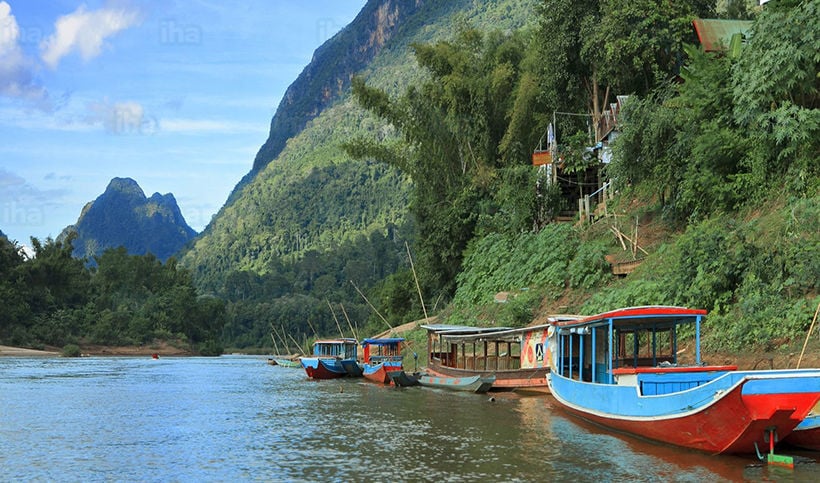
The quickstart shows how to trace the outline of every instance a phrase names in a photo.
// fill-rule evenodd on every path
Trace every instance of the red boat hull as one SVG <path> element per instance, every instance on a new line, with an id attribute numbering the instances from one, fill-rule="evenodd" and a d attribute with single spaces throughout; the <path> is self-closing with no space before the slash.
<path id="1" fill-rule="evenodd" d="M 319 360 L 315 365 L 302 363 L 308 377 L 314 379 L 331 379 L 344 377 L 347 372 L 338 372 L 330 370 Z"/>
<path id="2" fill-rule="evenodd" d="M 780 439 L 786 436 L 800 423 L 805 414 L 796 414 L 796 408 L 810 408 L 817 400 L 817 393 L 780 394 L 775 397 L 764 395 L 742 395 L 742 386 L 737 386 L 720 400 L 698 412 L 679 417 L 663 418 L 614 418 L 584 411 L 561 402 L 567 410 L 585 419 L 609 428 L 657 441 L 716 454 L 753 454 L 757 451 L 767 452 L 770 444 L 765 439 L 768 428 L 775 428 Z"/>
<path id="3" fill-rule="evenodd" d="M 392 384 L 392 381 L 389 375 L 390 372 L 401 371 L 403 370 L 402 364 L 398 361 L 385 361 L 387 362 L 372 365 L 370 364 L 365 364 L 363 370 L 363 376 L 367 379 L 380 384 Z"/>
<path id="4" fill-rule="evenodd" d="M 383 384 L 387 384 L 391 382 L 391 380 L 388 374 L 383 365 L 379 367 L 379 369 L 372 373 L 365 373 L 363 374 L 365 378 L 374 382 Z M 391 370 L 402 370 L 399 366 L 398 368 L 391 368 Z"/>

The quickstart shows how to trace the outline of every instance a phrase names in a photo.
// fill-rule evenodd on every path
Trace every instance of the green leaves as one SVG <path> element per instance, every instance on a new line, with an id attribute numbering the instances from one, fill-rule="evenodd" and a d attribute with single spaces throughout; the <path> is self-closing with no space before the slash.
<path id="1" fill-rule="evenodd" d="M 189 273 L 177 269 L 173 259 L 163 266 L 153 255 L 129 256 L 124 248 L 110 249 L 95 258 L 96 269 L 87 268 L 83 260 L 73 258 L 72 236 L 63 242 L 31 240 L 37 254 L 33 259 L 17 264 L 9 274 L 16 280 L 13 286 L 0 279 L 0 293 L 8 306 L 0 322 L 0 339 L 22 345 L 45 344 L 60 346 L 82 342 L 121 345 L 149 342 L 153 339 L 181 339 L 185 342 L 194 343 L 219 336 L 224 322 L 224 305 L 198 298 Z"/>
<path id="2" fill-rule="evenodd" d="M 518 291 L 524 288 L 559 296 L 567 284 L 569 275 L 568 268 L 576 253 L 580 242 L 573 230 L 567 224 L 554 224 L 546 227 L 537 234 L 521 234 L 517 235 L 491 234 L 474 241 L 465 258 L 464 269 L 458 276 L 458 289 L 453 303 L 459 307 L 475 304 L 481 305 L 490 303 L 496 293 L 504 291 Z M 576 263 L 579 267 L 588 265 L 585 260 L 580 260 Z M 583 270 L 579 272 L 588 274 L 595 271 L 594 267 L 591 271 Z M 596 283 L 590 280 L 590 284 Z"/>

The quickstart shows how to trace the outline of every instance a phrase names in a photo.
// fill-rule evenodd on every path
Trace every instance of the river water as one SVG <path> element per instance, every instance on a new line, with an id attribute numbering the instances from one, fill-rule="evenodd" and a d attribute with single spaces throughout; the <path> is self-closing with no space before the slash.
<path id="1" fill-rule="evenodd" d="M 510 393 L 480 395 L 419 388 L 386 388 L 363 380 L 310 381 L 302 370 L 271 366 L 261 357 L 225 356 L 218 358 L 0 358 L 0 480 L 5 481 L 384 481 L 820 481 L 820 465 L 814 464 L 820 453 L 790 452 L 802 456 L 794 471 L 762 466 L 754 458 L 706 455 L 612 434 L 561 413 L 549 396 L 522 396 Z"/>

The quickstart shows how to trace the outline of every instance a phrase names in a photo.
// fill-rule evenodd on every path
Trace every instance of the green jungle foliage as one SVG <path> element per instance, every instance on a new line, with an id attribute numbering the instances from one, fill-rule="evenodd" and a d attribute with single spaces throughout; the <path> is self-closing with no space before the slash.
<path id="1" fill-rule="evenodd" d="M 45 244 L 32 238 L 35 255 L 31 260 L 24 257 L 19 247 L 4 238 L 0 239 L 0 290 L 5 306 L 0 315 L 0 341 L 5 344 L 30 347 L 57 346 L 70 356 L 78 344 L 135 345 L 150 343 L 156 339 L 178 342 L 195 351 L 212 354 L 221 352 L 219 337 L 225 321 L 224 302 L 215 298 L 198 296 L 188 272 L 177 268 L 174 258 L 163 264 L 152 255 L 128 255 L 125 248 L 110 249 L 95 258 L 96 266 L 91 269 L 85 260 L 72 257 L 72 235 L 63 241 L 46 240 Z"/>

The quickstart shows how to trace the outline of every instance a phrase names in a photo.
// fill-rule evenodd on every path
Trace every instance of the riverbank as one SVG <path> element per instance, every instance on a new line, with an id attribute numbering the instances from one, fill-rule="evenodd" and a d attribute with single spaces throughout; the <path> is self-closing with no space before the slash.
<path id="1" fill-rule="evenodd" d="M 0 345 L 0 356 L 17 357 L 55 357 L 61 354 L 58 352 L 43 350 L 38 350 L 15 347 Z"/>
<path id="2" fill-rule="evenodd" d="M 740 370 L 759 369 L 778 369 L 795 368 L 799 360 L 801 368 L 820 368 L 820 341 L 811 340 L 807 346 L 801 360 L 802 342 L 795 341 L 779 350 L 767 351 L 753 351 L 743 354 L 730 354 L 704 353 L 703 358 L 706 363 L 720 365 L 737 365 Z M 167 343 L 163 342 L 140 346 L 122 346 L 84 345 L 80 346 L 82 356 L 131 356 L 136 357 L 157 355 L 163 357 L 180 357 L 196 355 L 189 350 L 178 348 Z M 0 357 L 61 357 L 61 348 L 51 347 L 40 350 L 0 345 Z"/>
<path id="3" fill-rule="evenodd" d="M 80 351 L 83 356 L 151 356 L 154 354 L 161 356 L 189 356 L 194 355 L 190 350 L 177 348 L 166 343 L 160 343 L 142 346 L 116 346 L 94 345 L 80 345 Z M 50 347 L 43 350 L 39 350 L 8 346 L 0 345 L 0 357 L 4 356 L 9 357 L 61 357 L 61 349 Z"/>

